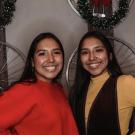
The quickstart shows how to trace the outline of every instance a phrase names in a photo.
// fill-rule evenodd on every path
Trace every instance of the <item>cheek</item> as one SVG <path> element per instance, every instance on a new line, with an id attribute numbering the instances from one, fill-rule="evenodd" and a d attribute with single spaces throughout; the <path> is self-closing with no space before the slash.
<path id="1" fill-rule="evenodd" d="M 35 57 L 34 59 L 34 63 L 36 66 L 41 65 L 44 61 L 44 59 L 39 58 Z"/>
<path id="2" fill-rule="evenodd" d="M 83 68 L 85 68 L 87 62 L 88 61 L 84 58 L 79 59 L 82 61 L 80 61 Z"/>
<path id="3" fill-rule="evenodd" d="M 99 58 L 103 60 L 104 61 L 108 62 L 108 56 L 105 52 L 105 54 L 99 54 L 98 57 Z"/>
<path id="4" fill-rule="evenodd" d="M 80 56 L 80 60 L 82 64 L 86 62 L 85 61 L 87 60 L 87 57 L 85 56 Z"/>
<path id="5" fill-rule="evenodd" d="M 62 56 L 58 56 L 60 57 L 56 57 L 55 60 L 56 61 L 63 65 L 64 60 Z"/>

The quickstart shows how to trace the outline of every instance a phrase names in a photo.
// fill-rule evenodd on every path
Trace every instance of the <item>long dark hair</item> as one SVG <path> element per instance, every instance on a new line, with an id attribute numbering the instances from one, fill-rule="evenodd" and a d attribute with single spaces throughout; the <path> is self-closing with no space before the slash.
<path id="1" fill-rule="evenodd" d="M 58 44 L 62 52 L 63 58 L 64 61 L 64 51 L 61 41 L 53 34 L 49 32 L 45 33 L 41 33 L 35 37 L 35 38 L 32 42 L 30 47 L 26 61 L 25 67 L 21 77 L 19 81 L 19 82 L 23 82 L 27 81 L 32 82 L 36 82 L 36 78 L 33 67 L 32 66 L 32 62 L 34 55 L 35 52 L 39 42 L 47 38 L 50 38 L 56 41 Z M 62 73 L 63 67 L 62 68 L 61 72 L 53 79 L 55 80 L 59 79 Z"/>
<path id="2" fill-rule="evenodd" d="M 78 127 L 80 131 L 80 134 L 83 134 L 84 130 L 81 130 L 84 128 L 85 130 L 84 123 L 84 111 L 83 109 L 85 102 L 84 98 L 86 95 L 89 83 L 90 83 L 91 75 L 89 72 L 84 69 L 81 63 L 80 58 L 80 53 L 84 40 L 88 39 L 89 38 L 95 38 L 101 41 L 105 47 L 107 51 L 109 60 L 108 64 L 108 68 L 107 66 L 109 73 L 113 76 L 118 76 L 122 74 L 122 72 L 119 65 L 117 61 L 114 53 L 113 48 L 108 38 L 101 33 L 96 31 L 92 31 L 94 32 L 88 32 L 84 35 L 80 41 L 78 48 L 76 71 L 75 79 L 73 87 L 70 92 L 70 96 L 69 96 L 72 109 L 75 116 L 76 122 L 77 120 Z M 112 57 L 110 60 L 110 53 Z"/>

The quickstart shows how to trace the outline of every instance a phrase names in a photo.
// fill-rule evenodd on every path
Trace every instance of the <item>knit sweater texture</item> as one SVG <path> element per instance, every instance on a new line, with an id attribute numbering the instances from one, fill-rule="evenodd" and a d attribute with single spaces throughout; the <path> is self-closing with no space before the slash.
<path id="1" fill-rule="evenodd" d="M 35 83 L 25 83 L 17 84 L 12 87 L 6 92 L 4 92 L 4 94 L 0 96 L 0 135 L 13 135 L 11 134 L 10 133 L 10 129 L 14 128 L 17 132 L 20 135 L 78 135 L 78 133 L 72 113 L 66 97 L 62 87 L 61 85 L 56 83 L 52 84 L 46 83 L 42 81 L 39 80 Z"/>

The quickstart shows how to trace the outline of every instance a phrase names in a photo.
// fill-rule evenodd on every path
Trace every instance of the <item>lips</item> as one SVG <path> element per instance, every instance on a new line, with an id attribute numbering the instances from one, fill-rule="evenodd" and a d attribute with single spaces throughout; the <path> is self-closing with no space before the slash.
<path id="1" fill-rule="evenodd" d="M 55 71 L 56 67 L 57 66 L 44 66 L 45 70 L 49 71 L 47 72 L 51 72 Z"/>
<path id="2" fill-rule="evenodd" d="M 95 63 L 87 64 L 90 68 L 94 69 L 98 68 L 101 63 L 99 62 Z"/>

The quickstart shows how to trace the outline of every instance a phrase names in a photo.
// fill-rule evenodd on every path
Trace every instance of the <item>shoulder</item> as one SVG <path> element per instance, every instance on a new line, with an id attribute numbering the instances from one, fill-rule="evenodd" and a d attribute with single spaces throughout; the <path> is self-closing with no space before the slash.
<path id="1" fill-rule="evenodd" d="M 33 89 L 34 91 L 33 84 L 27 83 L 18 83 L 12 86 L 7 90 L 2 93 L 5 95 L 9 95 L 14 96 L 12 95 L 17 96 L 19 97 L 20 96 L 32 95 L 33 91 L 32 93 Z"/>
<path id="2" fill-rule="evenodd" d="M 30 85 L 26 84 L 28 85 L 21 83 L 17 84 L 16 84 L 11 87 L 6 91 L 3 92 L 0 97 L 0 105 L 4 104 L 8 106 L 13 105 L 15 103 L 16 105 L 21 104 L 18 106 L 20 106 L 24 105 L 26 107 L 27 106 L 31 106 L 31 107 L 36 104 L 37 104 L 39 98 L 36 93 L 36 92 L 32 87 L 32 85 Z M 25 105 L 23 104 L 27 104 Z"/>
<path id="3" fill-rule="evenodd" d="M 135 103 L 135 93 L 134 95 L 135 91 L 135 78 L 133 76 L 129 75 L 122 75 L 118 78 L 117 89 L 118 87 L 117 91 L 118 89 L 118 95 L 121 102 L 122 100 L 123 105 L 124 103 L 127 104 L 129 107 L 129 105 L 133 105 L 134 107 Z"/>
<path id="4" fill-rule="evenodd" d="M 34 86 L 30 83 L 18 83 L 14 85 L 9 88 L 8 90 L 28 90 L 32 88 Z"/>
<path id="5" fill-rule="evenodd" d="M 119 90 L 122 90 L 122 92 L 128 93 L 132 92 L 131 93 L 135 92 L 135 77 L 134 77 L 130 75 L 123 75 L 119 76 L 117 83 L 117 86 Z"/>
<path id="6" fill-rule="evenodd" d="M 65 96 L 66 96 L 67 99 L 68 95 L 68 92 L 63 86 L 61 83 L 57 83 L 55 84 L 58 90 Z"/>
<path id="7" fill-rule="evenodd" d="M 129 84 L 135 83 L 135 77 L 134 77 L 131 75 L 122 75 L 118 77 L 118 83 Z"/>
<path id="8" fill-rule="evenodd" d="M 55 89 L 62 90 L 63 89 L 63 85 L 61 83 L 57 82 L 56 82 L 52 85 Z"/>

